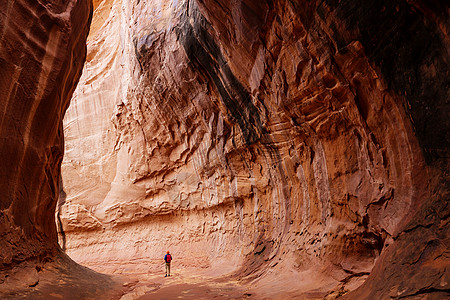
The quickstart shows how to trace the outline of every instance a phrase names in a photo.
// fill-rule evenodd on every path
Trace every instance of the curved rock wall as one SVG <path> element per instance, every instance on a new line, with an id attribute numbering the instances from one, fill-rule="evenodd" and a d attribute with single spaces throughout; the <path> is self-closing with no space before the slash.
<path id="1" fill-rule="evenodd" d="M 71 299 L 76 295 L 83 299 L 96 297 L 100 294 L 110 296 L 114 283 L 108 276 L 98 274 L 74 263 L 59 249 L 54 215 L 59 193 L 59 185 L 64 148 L 63 127 L 63 117 L 82 71 L 86 55 L 86 41 L 91 20 L 92 6 L 91 1 L 2 1 L 0 7 L 0 188 L 0 299 L 48 299 L 49 297 Z"/>
<path id="2" fill-rule="evenodd" d="M 356 292 L 359 297 L 401 297 L 428 292 L 443 294 L 448 287 L 447 261 L 448 249 L 448 183 L 445 173 L 448 166 L 448 5 L 437 1 L 432 3 L 395 1 L 372 3 L 329 1 L 145 1 L 106 0 L 97 2 L 92 31 L 89 38 L 87 63 L 65 119 L 66 149 L 62 170 L 66 198 L 60 214 L 67 252 L 78 262 L 103 270 L 120 271 L 126 268 L 150 269 L 168 247 L 183 266 L 215 267 L 267 283 L 276 275 L 285 282 L 299 278 L 309 278 L 293 284 L 294 289 L 306 291 L 320 288 L 321 295 L 337 296 L 357 287 L 368 277 L 366 285 Z M 386 285 L 383 278 L 395 278 Z"/>
<path id="3" fill-rule="evenodd" d="M 0 16 L 0 128 L 1 132 L 0 155 L 0 189 L 2 193 L 0 200 L 0 269 L 9 268 L 20 262 L 53 254 L 57 247 L 57 234 L 54 222 L 54 212 L 59 189 L 60 166 L 63 155 L 63 116 L 82 70 L 86 52 L 85 41 L 89 30 L 91 4 L 87 1 L 48 1 L 44 4 L 36 1 L 3 1 Z"/>

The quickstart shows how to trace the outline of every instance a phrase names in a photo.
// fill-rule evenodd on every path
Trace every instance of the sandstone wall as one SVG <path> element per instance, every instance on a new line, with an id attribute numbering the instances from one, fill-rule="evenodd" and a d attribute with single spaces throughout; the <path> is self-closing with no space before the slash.
<path id="1" fill-rule="evenodd" d="M 54 252 L 57 248 L 57 234 L 54 222 L 54 211 L 59 192 L 58 183 L 63 152 L 63 132 L 62 119 L 81 72 L 86 52 L 85 42 L 89 29 L 91 4 L 87 1 L 48 1 L 44 4 L 34 1 L 2 1 L 0 16 L 0 129 L 1 133 L 0 154 L 0 269 L 8 268 L 26 260 L 42 257 Z"/>
<path id="2" fill-rule="evenodd" d="M 154 267 L 166 249 L 171 249 L 180 265 L 217 268 L 260 280 L 255 285 L 269 282 L 275 276 L 283 283 L 294 279 L 293 289 L 304 290 L 319 288 L 335 296 L 356 288 L 368 277 L 366 284 L 357 292 L 360 297 L 400 297 L 430 292 L 438 295 L 448 288 L 448 259 L 448 179 L 445 171 L 448 167 L 448 5 L 437 1 L 432 3 L 393 1 L 366 3 L 331 1 L 134 1 L 106 0 L 97 2 L 92 31 L 88 40 L 88 56 L 84 71 L 65 119 L 66 148 L 62 173 L 66 197 L 60 213 L 67 251 L 76 261 L 102 270 L 122 271 L 128 268 L 147 270 Z"/>
<path id="3" fill-rule="evenodd" d="M 0 192 L 0 299 L 46 299 L 50 297 L 72 299 L 74 295 L 85 299 L 99 294 L 110 295 L 113 282 L 105 275 L 99 275 L 74 263 L 58 247 L 55 221 L 55 209 L 59 194 L 60 168 L 64 150 L 63 127 L 63 117 L 81 73 L 86 54 L 86 40 L 91 19 L 92 5 L 90 1 L 1 1 L 0 8 Z"/>

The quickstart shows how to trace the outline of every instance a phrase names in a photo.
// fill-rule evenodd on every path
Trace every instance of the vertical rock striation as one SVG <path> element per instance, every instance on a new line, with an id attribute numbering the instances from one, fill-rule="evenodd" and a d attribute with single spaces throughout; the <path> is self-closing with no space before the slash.
<path id="1" fill-rule="evenodd" d="M 147 268 L 169 247 L 186 266 L 213 267 L 252 279 L 259 278 L 254 287 L 268 287 L 267 294 L 280 292 L 279 288 L 270 290 L 275 275 L 291 296 L 315 297 L 326 296 L 336 297 L 365 284 L 348 297 L 367 298 L 404 297 L 431 293 L 437 296 L 448 293 L 448 162 L 449 126 L 448 115 L 449 73 L 448 5 L 438 1 L 384 1 L 373 3 L 350 1 L 227 1 L 223 0 L 149 1 L 103 0 L 96 4 L 92 31 L 88 40 L 87 64 L 65 120 L 67 146 L 63 166 L 63 178 L 67 199 L 60 216 L 67 239 L 67 251 L 77 261 L 95 267 L 106 264 L 114 271 L 123 270 L 125 261 Z"/>
<path id="2" fill-rule="evenodd" d="M 38 1 L 19 0 L 15 1 L 2 1 L 0 7 L 0 189 L 0 299 L 48 299 L 49 295 L 56 298 L 72 298 L 76 295 L 85 299 L 101 293 L 107 296 L 111 291 L 111 280 L 76 264 L 61 252 L 57 242 L 57 234 L 54 215 L 59 193 L 60 168 L 64 153 L 63 117 L 81 73 L 86 54 L 86 39 L 89 31 L 92 9 L 91 1 Z"/>
<path id="3" fill-rule="evenodd" d="M 91 7 L 89 1 L 49 1 L 45 4 L 32 1 L 5 1 L 0 12 L 0 63 L 1 81 L 0 86 L 1 106 L 0 181 L 0 189 L 2 193 L 0 200 L 0 250 L 0 267 L 4 268 L 23 261 L 44 256 L 54 252 L 57 247 L 57 236 L 54 220 L 55 207 L 59 192 L 58 183 L 63 152 L 63 134 L 62 119 L 81 72 L 86 52 L 85 40 L 88 33 Z"/>

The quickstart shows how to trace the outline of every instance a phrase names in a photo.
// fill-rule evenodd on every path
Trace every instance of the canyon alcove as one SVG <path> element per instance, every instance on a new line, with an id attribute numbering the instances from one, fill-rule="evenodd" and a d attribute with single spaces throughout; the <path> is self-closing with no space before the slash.
<path id="1" fill-rule="evenodd" d="M 449 92 L 449 6 L 447 1 L 360 1 L 154 0 L 34 1 L 6 1 L 0 12 L 0 151 L 1 158 L 0 238 L 0 297 L 7 299 L 212 299 L 336 299 L 443 299 L 449 296 Z M 172 277 L 165 279 L 162 258 L 168 249 L 174 255 Z"/>

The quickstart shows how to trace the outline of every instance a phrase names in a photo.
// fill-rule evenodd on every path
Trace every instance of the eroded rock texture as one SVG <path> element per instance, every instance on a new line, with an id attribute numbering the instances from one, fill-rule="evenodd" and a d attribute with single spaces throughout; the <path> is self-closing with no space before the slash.
<path id="1" fill-rule="evenodd" d="M 57 233 L 54 220 L 55 208 L 59 193 L 60 167 L 63 155 L 63 117 L 82 70 L 86 54 L 86 38 L 88 34 L 92 4 L 87 1 L 2 1 L 0 7 L 0 189 L 0 299 L 35 299 L 46 298 L 51 292 L 56 297 L 73 295 L 73 288 L 83 280 L 83 291 L 77 291 L 81 298 L 92 295 L 88 285 L 96 282 L 104 285 L 103 289 L 111 283 L 108 279 L 73 263 L 60 251 L 57 241 Z"/>
<path id="2" fill-rule="evenodd" d="M 133 264 L 132 268 L 148 270 L 168 247 L 178 260 L 178 266 L 211 267 L 250 279 L 258 278 L 253 287 L 268 287 L 266 295 L 284 292 L 305 297 L 338 296 L 355 289 L 367 278 L 367 282 L 348 297 L 375 299 L 430 294 L 433 298 L 447 295 L 449 288 L 448 263 L 448 120 L 449 70 L 448 5 L 443 2 L 401 1 L 232 1 L 218 0 L 158 1 L 106 0 L 97 2 L 84 72 L 65 119 L 66 149 L 63 166 L 64 202 L 59 214 L 64 234 L 62 244 L 76 261 L 102 270 L 121 271 Z"/>
<path id="3" fill-rule="evenodd" d="M 90 5 L 85 2 L 69 1 L 63 4 L 58 1 L 49 1 L 45 5 L 38 2 L 28 1 L 3 1 L 0 16 L 0 38 L 1 108 L 0 181 L 2 193 L 0 205 L 1 234 L 0 245 L 0 267 L 6 266 L 51 252 L 56 248 L 56 230 L 53 219 L 55 203 L 59 194 L 58 183 L 63 152 L 63 142 L 62 119 L 81 72 L 86 52 L 85 40 L 88 32 Z"/>

